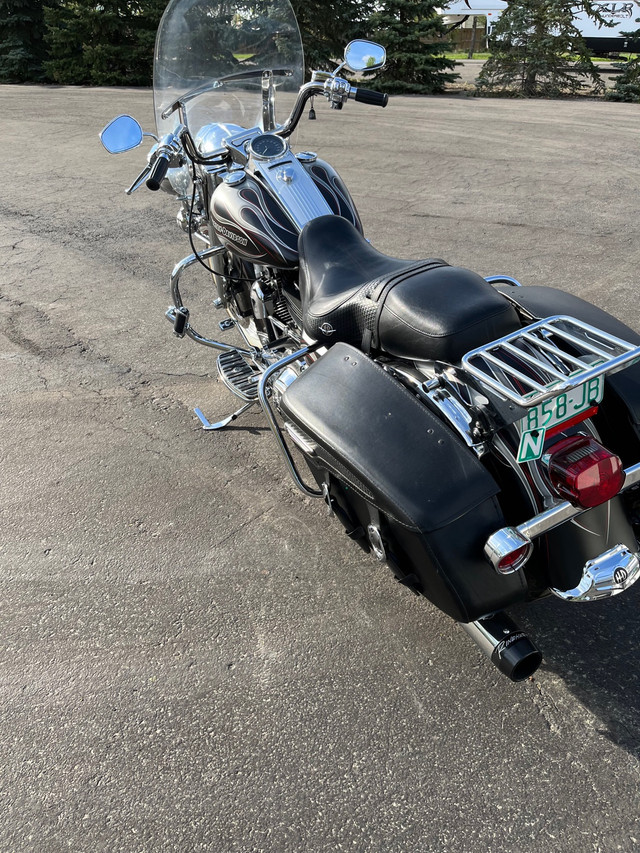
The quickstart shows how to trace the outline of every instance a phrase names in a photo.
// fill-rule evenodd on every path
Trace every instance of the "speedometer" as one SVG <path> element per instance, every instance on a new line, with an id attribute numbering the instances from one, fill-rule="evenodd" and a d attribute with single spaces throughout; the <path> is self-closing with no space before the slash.
<path id="1" fill-rule="evenodd" d="M 287 150 L 287 144 L 284 139 L 274 134 L 263 134 L 251 140 L 250 151 L 257 159 L 274 159 L 283 155 Z"/>

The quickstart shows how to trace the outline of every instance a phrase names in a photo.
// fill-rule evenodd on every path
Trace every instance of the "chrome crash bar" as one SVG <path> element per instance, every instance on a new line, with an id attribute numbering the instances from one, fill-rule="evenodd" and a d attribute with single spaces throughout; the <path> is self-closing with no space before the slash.
<path id="1" fill-rule="evenodd" d="M 189 323 L 189 311 L 183 304 L 179 287 L 180 279 L 184 271 L 196 263 L 227 251 L 221 245 L 202 250 L 197 254 L 191 254 L 178 263 L 173 269 L 170 281 L 171 293 L 174 304 L 168 308 L 165 314 L 166 318 L 173 324 L 175 336 L 182 338 L 186 336 L 198 343 L 223 352 L 236 352 L 251 358 L 255 354 L 252 351 L 207 338 L 199 334 Z"/>
<path id="2" fill-rule="evenodd" d="M 270 379 L 286 367 L 310 354 L 318 345 L 311 346 L 307 346 L 293 353 L 286 356 L 270 366 L 263 373 L 258 386 L 258 398 L 281 453 L 286 463 L 289 472 L 295 484 L 306 496 L 319 498 L 324 496 L 324 492 L 306 485 L 299 474 L 294 460 L 288 448 L 269 400 L 270 392 Z"/>

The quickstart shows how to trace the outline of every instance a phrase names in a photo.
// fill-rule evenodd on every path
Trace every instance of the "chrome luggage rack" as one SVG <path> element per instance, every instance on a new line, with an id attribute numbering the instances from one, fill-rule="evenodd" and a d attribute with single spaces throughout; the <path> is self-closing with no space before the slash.
<path id="1" fill-rule="evenodd" d="M 462 359 L 462 367 L 494 392 L 524 408 L 529 408 L 604 374 L 614 373 L 640 358 L 640 347 L 630 343 L 568 316 L 557 315 L 536 322 L 522 329 L 466 353 Z M 560 347 L 560 343 L 567 345 L 570 352 Z"/>

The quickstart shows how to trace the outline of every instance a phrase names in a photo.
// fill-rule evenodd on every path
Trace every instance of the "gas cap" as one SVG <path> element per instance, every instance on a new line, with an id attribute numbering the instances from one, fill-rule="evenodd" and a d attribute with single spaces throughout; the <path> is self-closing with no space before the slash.
<path id="1" fill-rule="evenodd" d="M 242 170 L 235 170 L 237 171 L 222 173 L 222 181 L 229 185 L 238 185 L 242 183 L 246 178 L 246 173 Z"/>
<path id="2" fill-rule="evenodd" d="M 286 167 L 284 167 L 277 172 L 277 179 L 287 184 L 291 184 L 295 177 L 295 173 L 293 169 Z"/>

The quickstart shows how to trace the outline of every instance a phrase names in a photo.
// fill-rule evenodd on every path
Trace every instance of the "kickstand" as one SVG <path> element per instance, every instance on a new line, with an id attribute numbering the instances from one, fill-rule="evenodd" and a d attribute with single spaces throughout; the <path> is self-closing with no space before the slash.
<path id="1" fill-rule="evenodd" d="M 245 404 L 239 409 L 224 419 L 216 423 L 211 424 L 199 408 L 194 409 L 195 413 L 200 420 L 205 431 L 211 431 L 223 429 L 229 424 L 254 405 L 254 401 L 252 401 Z"/>

